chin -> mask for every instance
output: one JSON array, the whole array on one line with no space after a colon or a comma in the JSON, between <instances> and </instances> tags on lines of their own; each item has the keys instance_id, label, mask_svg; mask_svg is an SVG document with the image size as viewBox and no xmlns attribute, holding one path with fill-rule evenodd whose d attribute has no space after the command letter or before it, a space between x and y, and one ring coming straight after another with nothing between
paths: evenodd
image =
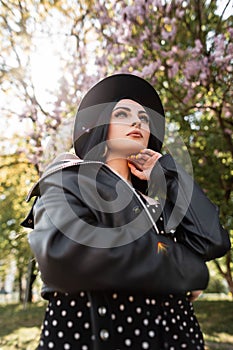
<instances>
[{"instance_id":1,"label":"chin","mask_svg":"<svg viewBox=\"0 0 233 350\"><path fill-rule=\"evenodd\" d=\"M125 157L129 156L129 155L137 153L141 150L147 147L142 141L143 141L143 139L135 140L130 139L126 139L122 138L123 139L112 139L107 141L107 145L110 152L121 155Z\"/></svg>"}]
</instances>

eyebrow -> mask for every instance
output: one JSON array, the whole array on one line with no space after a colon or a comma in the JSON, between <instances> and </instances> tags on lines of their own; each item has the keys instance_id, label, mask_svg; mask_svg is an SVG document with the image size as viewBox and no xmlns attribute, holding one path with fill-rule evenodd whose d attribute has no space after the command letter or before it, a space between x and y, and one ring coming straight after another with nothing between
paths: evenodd
<instances>
[{"instance_id":1,"label":"eyebrow","mask_svg":"<svg viewBox=\"0 0 233 350\"><path fill-rule=\"evenodd\" d=\"M115 107L117 108L113 109L113 112L119 109L123 109L128 111L131 112L131 109L129 107L125 107L124 106L120 107ZM143 113L148 115L148 114L145 110L141 110L137 112L140 114L142 114Z\"/></svg>"}]
</instances>

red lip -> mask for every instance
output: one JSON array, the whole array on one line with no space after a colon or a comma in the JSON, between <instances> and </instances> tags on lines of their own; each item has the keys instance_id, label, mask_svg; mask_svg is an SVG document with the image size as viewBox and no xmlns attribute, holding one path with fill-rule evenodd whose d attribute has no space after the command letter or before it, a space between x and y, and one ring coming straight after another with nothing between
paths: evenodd
<instances>
[{"instance_id":1,"label":"red lip","mask_svg":"<svg viewBox=\"0 0 233 350\"><path fill-rule=\"evenodd\" d=\"M134 130L130 131L127 135L128 136L143 137L142 133L138 130Z\"/></svg>"}]
</instances>

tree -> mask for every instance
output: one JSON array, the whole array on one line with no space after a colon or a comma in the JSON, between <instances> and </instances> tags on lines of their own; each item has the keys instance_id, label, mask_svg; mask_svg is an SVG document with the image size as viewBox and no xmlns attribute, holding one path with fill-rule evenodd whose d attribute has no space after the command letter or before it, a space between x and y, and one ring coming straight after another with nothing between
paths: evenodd
<instances>
[{"instance_id":1,"label":"tree","mask_svg":"<svg viewBox=\"0 0 233 350\"><path fill-rule=\"evenodd\" d=\"M0 210L1 235L0 236L1 262L0 278L4 284L7 273L9 273L9 266L12 261L14 261L16 265L16 279L17 283L14 283L15 289L19 291L19 300L22 301L24 297L24 289L23 284L25 284L27 277L27 266L30 259L32 259L30 249L27 240L27 231L20 226L20 223L26 215L27 210L27 206L25 202L25 197L33 179L35 180L37 174L33 166L29 163L25 157L18 157L13 155L9 156L1 157L2 160L0 170L1 185Z\"/></svg>"}]
</instances>

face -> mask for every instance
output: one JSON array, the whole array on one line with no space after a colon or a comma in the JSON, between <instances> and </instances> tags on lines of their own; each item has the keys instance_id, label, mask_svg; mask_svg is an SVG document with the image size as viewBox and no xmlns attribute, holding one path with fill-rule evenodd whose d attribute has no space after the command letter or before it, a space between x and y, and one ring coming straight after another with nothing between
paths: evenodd
<instances>
[{"instance_id":1,"label":"face","mask_svg":"<svg viewBox=\"0 0 233 350\"><path fill-rule=\"evenodd\" d=\"M109 151L126 156L136 153L145 148L147 148L150 134L149 123L149 116L143 106L136 102L132 100L128 99L121 99L115 106L112 112L108 132L107 143Z\"/></svg>"}]
</instances>

